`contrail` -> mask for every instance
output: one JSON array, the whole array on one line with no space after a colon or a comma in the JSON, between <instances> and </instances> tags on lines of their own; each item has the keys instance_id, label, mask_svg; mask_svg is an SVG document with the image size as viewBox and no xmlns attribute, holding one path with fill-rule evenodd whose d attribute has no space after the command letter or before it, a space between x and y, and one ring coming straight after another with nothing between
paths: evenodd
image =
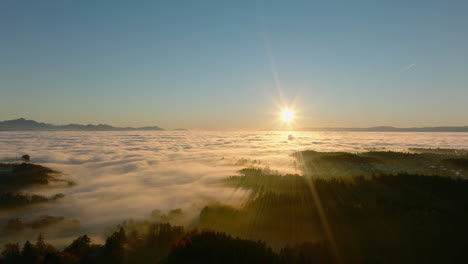
<instances>
[{"instance_id":1,"label":"contrail","mask_svg":"<svg viewBox=\"0 0 468 264\"><path fill-rule=\"evenodd\" d=\"M412 64L410 64L401 69L400 72L401 72L411 69L413 67L417 65L414 63Z\"/></svg>"}]
</instances>

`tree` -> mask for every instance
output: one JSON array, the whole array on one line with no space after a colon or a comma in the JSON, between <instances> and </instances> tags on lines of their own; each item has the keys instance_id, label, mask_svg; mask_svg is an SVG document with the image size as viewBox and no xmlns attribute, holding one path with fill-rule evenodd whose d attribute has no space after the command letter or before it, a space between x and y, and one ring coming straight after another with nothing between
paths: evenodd
<instances>
[{"instance_id":1,"label":"tree","mask_svg":"<svg viewBox=\"0 0 468 264\"><path fill-rule=\"evenodd\" d=\"M30 162L30 156L27 154L23 155L22 156L21 158L22 158L24 162Z\"/></svg>"},{"instance_id":2,"label":"tree","mask_svg":"<svg viewBox=\"0 0 468 264\"><path fill-rule=\"evenodd\" d=\"M67 253L71 254L81 259L85 257L89 254L90 248L90 244L91 240L90 239L87 235L83 235L74 240L69 246L64 249L64 252Z\"/></svg>"},{"instance_id":3,"label":"tree","mask_svg":"<svg viewBox=\"0 0 468 264\"><path fill-rule=\"evenodd\" d=\"M21 254L22 258L24 263L35 263L37 262L37 258L38 256L36 251L33 245L28 241L26 241L23 247Z\"/></svg>"},{"instance_id":4,"label":"tree","mask_svg":"<svg viewBox=\"0 0 468 264\"><path fill-rule=\"evenodd\" d=\"M4 249L2 252L3 262L1 262L7 264L10 263L18 263L21 257L20 251L18 243L7 243L6 245L5 243Z\"/></svg>"},{"instance_id":5,"label":"tree","mask_svg":"<svg viewBox=\"0 0 468 264\"><path fill-rule=\"evenodd\" d=\"M36 242L35 247L36 250L39 255L44 255L47 247L44 241L42 234L39 234L39 235Z\"/></svg>"},{"instance_id":6,"label":"tree","mask_svg":"<svg viewBox=\"0 0 468 264\"><path fill-rule=\"evenodd\" d=\"M122 263L123 261L124 256L125 252L126 237L125 230L121 227L120 230L115 232L109 237L108 237L104 246L103 251L102 259L103 263Z\"/></svg>"}]
</instances>

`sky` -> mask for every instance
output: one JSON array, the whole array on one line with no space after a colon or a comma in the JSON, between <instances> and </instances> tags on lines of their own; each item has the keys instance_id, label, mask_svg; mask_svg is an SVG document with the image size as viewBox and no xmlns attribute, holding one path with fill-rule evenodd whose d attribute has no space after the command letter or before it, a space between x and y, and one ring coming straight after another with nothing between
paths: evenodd
<instances>
[{"instance_id":1,"label":"sky","mask_svg":"<svg viewBox=\"0 0 468 264\"><path fill-rule=\"evenodd\" d=\"M458 125L468 125L468 1L191 1L35 1L5 0L0 2L0 120L24 118L55 124L82 123L103 123L118 126L143 126L156 125L167 128L211 129L277 129L282 127L279 112L290 107L295 113L294 127L363 127L385 125L404 127Z\"/></svg>"}]
</instances>

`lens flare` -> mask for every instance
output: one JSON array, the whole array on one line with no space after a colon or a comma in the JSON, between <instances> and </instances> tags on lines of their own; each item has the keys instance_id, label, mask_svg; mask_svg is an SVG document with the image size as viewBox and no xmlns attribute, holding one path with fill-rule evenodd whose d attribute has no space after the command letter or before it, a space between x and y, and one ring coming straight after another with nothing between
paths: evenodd
<instances>
[{"instance_id":1,"label":"lens flare","mask_svg":"<svg viewBox=\"0 0 468 264\"><path fill-rule=\"evenodd\" d=\"M285 122L291 122L294 118L294 114L291 110L285 109L287 110L283 110L281 114L281 119Z\"/></svg>"}]
</instances>

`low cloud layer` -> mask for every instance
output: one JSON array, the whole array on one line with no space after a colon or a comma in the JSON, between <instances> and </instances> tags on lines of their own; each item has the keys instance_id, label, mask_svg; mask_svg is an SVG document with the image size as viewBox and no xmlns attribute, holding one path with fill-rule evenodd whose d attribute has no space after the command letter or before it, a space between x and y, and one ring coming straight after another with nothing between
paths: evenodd
<instances>
[{"instance_id":1,"label":"low cloud layer","mask_svg":"<svg viewBox=\"0 0 468 264\"><path fill-rule=\"evenodd\" d=\"M126 219L142 219L149 216L150 212L155 209L163 211L180 208L193 219L204 205L215 202L229 203L235 205L240 203L247 197L247 193L217 184L220 179L233 175L241 168L236 161L242 158L259 161L281 172L295 172L292 159L289 155L296 151L310 149L321 151L361 151L372 148L399 150L416 147L468 148L468 138L466 134L458 133L375 133L299 132L290 137L290 132L232 132L154 131L152 132L0 132L0 158L19 156L26 153L30 155L33 162L41 164L63 172L63 177L75 181L78 185L71 187L43 188L29 191L46 195L62 192L66 195L64 199L43 206L0 213L0 224L12 218L31 219L45 214L79 220L81 227L80 231L98 235L98 230L117 224Z\"/></svg>"}]
</instances>

